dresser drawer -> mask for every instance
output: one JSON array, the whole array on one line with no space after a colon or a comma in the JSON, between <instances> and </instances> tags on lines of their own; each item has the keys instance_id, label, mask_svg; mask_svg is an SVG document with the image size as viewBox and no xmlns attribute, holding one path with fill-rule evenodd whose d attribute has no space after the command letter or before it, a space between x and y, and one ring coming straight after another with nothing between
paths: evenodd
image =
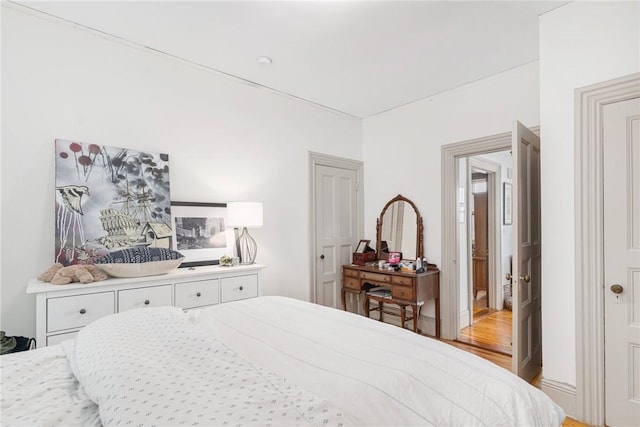
<instances>
[{"instance_id":1,"label":"dresser drawer","mask_svg":"<svg viewBox=\"0 0 640 427\"><path fill-rule=\"evenodd\" d=\"M359 271L350 269L348 268L344 268L343 270L344 276L349 277L353 277L358 278L359 276Z\"/></svg>"},{"instance_id":2,"label":"dresser drawer","mask_svg":"<svg viewBox=\"0 0 640 427\"><path fill-rule=\"evenodd\" d=\"M118 311L121 312L135 308L161 306L172 306L172 285L163 285L151 287L122 290L118 291Z\"/></svg>"},{"instance_id":3,"label":"dresser drawer","mask_svg":"<svg viewBox=\"0 0 640 427\"><path fill-rule=\"evenodd\" d=\"M392 286L392 297L404 300L414 300L416 297L414 288L410 286L401 286L403 285L397 286Z\"/></svg>"},{"instance_id":4,"label":"dresser drawer","mask_svg":"<svg viewBox=\"0 0 640 427\"><path fill-rule=\"evenodd\" d=\"M247 298L258 297L258 282L257 275L245 275L247 276L230 277L221 279L221 302L223 303Z\"/></svg>"},{"instance_id":5,"label":"dresser drawer","mask_svg":"<svg viewBox=\"0 0 640 427\"><path fill-rule=\"evenodd\" d=\"M78 332L77 331L75 332L66 333L55 335L47 336L46 341L46 346L49 346L59 344L64 341L66 340L73 339L77 336Z\"/></svg>"},{"instance_id":6,"label":"dresser drawer","mask_svg":"<svg viewBox=\"0 0 640 427\"><path fill-rule=\"evenodd\" d=\"M344 280L344 287L351 289L359 290L360 288L360 283L359 279L351 277L345 277Z\"/></svg>"},{"instance_id":7,"label":"dresser drawer","mask_svg":"<svg viewBox=\"0 0 640 427\"><path fill-rule=\"evenodd\" d=\"M392 276L392 283L400 285L411 286L415 279L411 277L396 276Z\"/></svg>"},{"instance_id":8,"label":"dresser drawer","mask_svg":"<svg viewBox=\"0 0 640 427\"><path fill-rule=\"evenodd\" d=\"M114 299L114 292L104 292L74 296L51 298L47 299L47 332L51 332L83 327L93 321L100 318L115 312Z\"/></svg>"},{"instance_id":9,"label":"dresser drawer","mask_svg":"<svg viewBox=\"0 0 640 427\"><path fill-rule=\"evenodd\" d=\"M389 275L375 273L365 272L361 272L361 273L360 277L367 280L376 282L387 283L391 283L391 276Z\"/></svg>"},{"instance_id":10,"label":"dresser drawer","mask_svg":"<svg viewBox=\"0 0 640 427\"><path fill-rule=\"evenodd\" d=\"M202 281L179 283L175 284L175 306L185 309L217 304L219 303L219 279L211 279Z\"/></svg>"}]
</instances>

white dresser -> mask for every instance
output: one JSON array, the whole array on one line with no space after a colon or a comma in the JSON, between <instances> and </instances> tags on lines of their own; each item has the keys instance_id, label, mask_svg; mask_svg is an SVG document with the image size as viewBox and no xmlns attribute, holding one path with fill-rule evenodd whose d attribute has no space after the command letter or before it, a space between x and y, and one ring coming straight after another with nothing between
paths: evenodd
<instances>
[{"instance_id":1,"label":"white dresser","mask_svg":"<svg viewBox=\"0 0 640 427\"><path fill-rule=\"evenodd\" d=\"M27 285L27 293L36 294L36 337L38 347L57 344L66 339L73 338L82 327L103 316L139 307L176 306L186 310L253 297L261 296L261 272L265 265L254 264L246 266L223 267L219 266L203 266L190 269L184 268L163 275L132 278L113 278L90 284L82 284L54 285L33 279Z\"/></svg>"}]
</instances>

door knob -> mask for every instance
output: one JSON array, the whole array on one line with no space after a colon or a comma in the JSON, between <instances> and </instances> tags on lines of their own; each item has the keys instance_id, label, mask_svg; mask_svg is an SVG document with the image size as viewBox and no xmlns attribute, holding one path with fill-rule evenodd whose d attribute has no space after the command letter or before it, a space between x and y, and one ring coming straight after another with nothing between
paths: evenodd
<instances>
[{"instance_id":1,"label":"door knob","mask_svg":"<svg viewBox=\"0 0 640 427\"><path fill-rule=\"evenodd\" d=\"M615 284L610 287L610 288L612 292L616 294L620 294L623 292L624 288L619 284Z\"/></svg>"},{"instance_id":2,"label":"door knob","mask_svg":"<svg viewBox=\"0 0 640 427\"><path fill-rule=\"evenodd\" d=\"M522 280L526 283L529 283L530 281L530 276L527 274L523 276L520 276L520 280Z\"/></svg>"},{"instance_id":3,"label":"door knob","mask_svg":"<svg viewBox=\"0 0 640 427\"><path fill-rule=\"evenodd\" d=\"M320 259L323 260L325 259L325 257L323 253L321 256L320 254Z\"/></svg>"},{"instance_id":4,"label":"door knob","mask_svg":"<svg viewBox=\"0 0 640 427\"><path fill-rule=\"evenodd\" d=\"M512 276L511 273L507 273L505 277L506 279L506 280L510 281L512 280Z\"/></svg>"}]
</instances>

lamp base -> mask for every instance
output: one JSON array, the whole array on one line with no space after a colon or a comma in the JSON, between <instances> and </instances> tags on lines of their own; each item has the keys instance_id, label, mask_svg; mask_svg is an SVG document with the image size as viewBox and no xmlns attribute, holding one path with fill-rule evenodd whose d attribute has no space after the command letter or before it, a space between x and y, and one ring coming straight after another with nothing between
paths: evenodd
<instances>
[{"instance_id":1,"label":"lamp base","mask_svg":"<svg viewBox=\"0 0 640 427\"><path fill-rule=\"evenodd\" d=\"M249 265L255 263L255 259L257 252L257 245L254 239L250 236L246 227L244 227L240 235L236 240L236 246L237 254L240 259L239 265Z\"/></svg>"}]
</instances>

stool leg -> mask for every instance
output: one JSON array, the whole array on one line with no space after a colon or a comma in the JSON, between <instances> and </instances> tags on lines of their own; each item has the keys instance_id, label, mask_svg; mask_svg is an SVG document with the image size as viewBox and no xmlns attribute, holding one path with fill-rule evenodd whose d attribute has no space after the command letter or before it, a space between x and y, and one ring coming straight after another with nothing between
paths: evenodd
<instances>
[{"instance_id":1,"label":"stool leg","mask_svg":"<svg viewBox=\"0 0 640 427\"><path fill-rule=\"evenodd\" d=\"M363 303L364 314L368 319L370 310L369 303L369 298L365 295L364 300L363 298Z\"/></svg>"},{"instance_id":2,"label":"stool leg","mask_svg":"<svg viewBox=\"0 0 640 427\"><path fill-rule=\"evenodd\" d=\"M413 315L413 329L414 333L417 333L417 327L418 323L419 311L417 308L418 307L414 305L413 307L412 305Z\"/></svg>"},{"instance_id":3,"label":"stool leg","mask_svg":"<svg viewBox=\"0 0 640 427\"><path fill-rule=\"evenodd\" d=\"M401 327L404 328L405 328L406 316L406 306L404 305L400 305L401 323Z\"/></svg>"},{"instance_id":4,"label":"stool leg","mask_svg":"<svg viewBox=\"0 0 640 427\"><path fill-rule=\"evenodd\" d=\"M379 308L380 314L379 321L383 322L383 302L381 301L379 301Z\"/></svg>"}]
</instances>

